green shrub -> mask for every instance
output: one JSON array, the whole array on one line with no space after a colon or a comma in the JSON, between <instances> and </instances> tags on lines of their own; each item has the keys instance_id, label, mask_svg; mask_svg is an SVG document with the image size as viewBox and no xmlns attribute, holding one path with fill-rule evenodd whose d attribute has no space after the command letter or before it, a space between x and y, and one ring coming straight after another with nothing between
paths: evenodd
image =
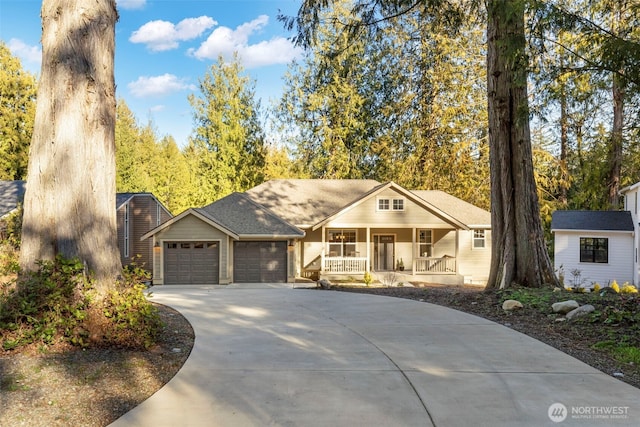
<instances>
[{"instance_id":1,"label":"green shrub","mask_svg":"<svg viewBox=\"0 0 640 427\"><path fill-rule=\"evenodd\" d=\"M136 348L148 347L153 344L162 326L157 310L144 296L145 286L141 283L142 269L125 269L124 276L104 298L99 298L91 280L86 276L82 262L76 259L69 260L58 255L54 261L40 261L36 271L27 274L15 283L3 285L0 291L0 345L5 351L32 344L46 346L64 343L82 347L97 346L114 346Z\"/></svg>"}]
</instances>

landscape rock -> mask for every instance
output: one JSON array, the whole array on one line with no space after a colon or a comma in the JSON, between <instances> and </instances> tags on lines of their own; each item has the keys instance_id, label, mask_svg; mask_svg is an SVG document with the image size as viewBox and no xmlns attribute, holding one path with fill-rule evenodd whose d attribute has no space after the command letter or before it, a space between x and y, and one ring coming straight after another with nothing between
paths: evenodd
<instances>
[{"instance_id":1,"label":"landscape rock","mask_svg":"<svg viewBox=\"0 0 640 427\"><path fill-rule=\"evenodd\" d=\"M586 304L575 309L566 314L566 318L569 320L588 314L594 311L595 311L595 307L589 304Z\"/></svg>"},{"instance_id":2,"label":"landscape rock","mask_svg":"<svg viewBox=\"0 0 640 427\"><path fill-rule=\"evenodd\" d=\"M505 300L502 306L503 310L508 311L512 311L517 310L523 308L523 304L520 302L516 300Z\"/></svg>"},{"instance_id":3,"label":"landscape rock","mask_svg":"<svg viewBox=\"0 0 640 427\"><path fill-rule=\"evenodd\" d=\"M554 313L566 314L575 309L579 307L579 303L574 300L569 300L565 301L557 302L552 305L552 309Z\"/></svg>"},{"instance_id":4,"label":"landscape rock","mask_svg":"<svg viewBox=\"0 0 640 427\"><path fill-rule=\"evenodd\" d=\"M317 282L317 286L323 289L330 289L332 285L332 284L329 280L325 279L322 279Z\"/></svg>"}]
</instances>

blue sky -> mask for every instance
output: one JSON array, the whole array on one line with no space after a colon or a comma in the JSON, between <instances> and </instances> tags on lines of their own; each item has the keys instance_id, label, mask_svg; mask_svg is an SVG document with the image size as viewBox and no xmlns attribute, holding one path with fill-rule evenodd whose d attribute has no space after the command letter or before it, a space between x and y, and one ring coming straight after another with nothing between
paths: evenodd
<instances>
[{"instance_id":1,"label":"blue sky","mask_svg":"<svg viewBox=\"0 0 640 427\"><path fill-rule=\"evenodd\" d=\"M115 77L118 97L123 98L143 125L152 120L159 136L171 134L181 146L185 144L193 126L192 112L186 96L197 91L198 82L221 54L228 60L237 51L246 71L256 84L256 96L261 99L263 109L280 96L283 84L282 77L291 61L302 54L287 38L291 36L277 19L278 12L295 16L301 0L118 0L119 20L116 27ZM0 37L9 47L13 54L21 59L23 67L34 74L39 74L41 49L40 0L0 0Z\"/></svg>"}]
</instances>

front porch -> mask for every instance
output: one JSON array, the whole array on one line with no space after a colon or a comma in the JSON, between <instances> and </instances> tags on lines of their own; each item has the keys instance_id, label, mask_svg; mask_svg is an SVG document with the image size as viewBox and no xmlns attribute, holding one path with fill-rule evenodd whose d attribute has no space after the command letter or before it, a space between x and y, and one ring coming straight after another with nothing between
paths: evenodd
<instances>
[{"instance_id":1,"label":"front porch","mask_svg":"<svg viewBox=\"0 0 640 427\"><path fill-rule=\"evenodd\" d=\"M402 274L418 275L439 274L456 274L456 257L445 256L441 257L419 257L414 259L410 268L398 268L391 270L381 270L380 273L387 271L396 271ZM370 265L368 258L364 257L324 257L320 274L363 274L368 270L367 266Z\"/></svg>"}]
</instances>

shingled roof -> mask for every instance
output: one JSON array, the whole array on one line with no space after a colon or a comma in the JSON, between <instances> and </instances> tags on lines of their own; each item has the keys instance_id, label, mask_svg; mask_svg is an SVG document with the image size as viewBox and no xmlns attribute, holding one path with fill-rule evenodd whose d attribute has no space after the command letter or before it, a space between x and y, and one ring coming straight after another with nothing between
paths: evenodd
<instances>
[{"instance_id":1,"label":"shingled roof","mask_svg":"<svg viewBox=\"0 0 640 427\"><path fill-rule=\"evenodd\" d=\"M278 179L268 181L249 190L245 194L254 202L267 208L276 215L290 223L303 228L313 225L321 221L370 192L382 184L375 180L321 179Z\"/></svg>"},{"instance_id":2,"label":"shingled roof","mask_svg":"<svg viewBox=\"0 0 640 427\"><path fill-rule=\"evenodd\" d=\"M266 208L254 202L245 193L233 193L202 208L193 209L215 222L240 236L280 237L285 238L299 238L304 237L304 232L280 218Z\"/></svg>"},{"instance_id":3,"label":"shingled roof","mask_svg":"<svg viewBox=\"0 0 640 427\"><path fill-rule=\"evenodd\" d=\"M23 201L26 185L25 181L0 181L0 218L8 214L17 208L19 202Z\"/></svg>"},{"instance_id":4,"label":"shingled roof","mask_svg":"<svg viewBox=\"0 0 640 427\"><path fill-rule=\"evenodd\" d=\"M632 219L631 212L627 211L587 211L566 210L562 211L555 211L552 216L551 231L564 230L605 231L619 231L630 232L634 231L634 225Z\"/></svg>"},{"instance_id":5,"label":"shingled roof","mask_svg":"<svg viewBox=\"0 0 640 427\"><path fill-rule=\"evenodd\" d=\"M436 190L416 190L411 192L417 196L471 228L491 227L491 214L487 211L442 191Z\"/></svg>"}]
</instances>

